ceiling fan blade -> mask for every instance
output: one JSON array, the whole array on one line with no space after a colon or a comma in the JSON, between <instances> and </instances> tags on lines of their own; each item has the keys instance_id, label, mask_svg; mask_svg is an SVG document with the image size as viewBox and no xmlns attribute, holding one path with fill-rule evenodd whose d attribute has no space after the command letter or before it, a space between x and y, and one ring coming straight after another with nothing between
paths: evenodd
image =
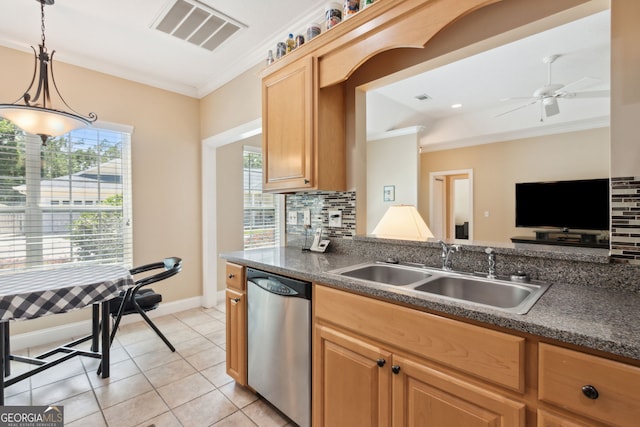
<instances>
[{"instance_id":1,"label":"ceiling fan blade","mask_svg":"<svg viewBox=\"0 0 640 427\"><path fill-rule=\"evenodd\" d=\"M599 90L595 91L572 92L562 95L563 98L571 99L574 98L605 98L610 97L610 90Z\"/></svg>"},{"instance_id":2,"label":"ceiling fan blade","mask_svg":"<svg viewBox=\"0 0 640 427\"><path fill-rule=\"evenodd\" d=\"M508 97L499 99L500 102L504 102L516 100L530 100L534 102L538 99L537 98L529 96L525 96L523 97Z\"/></svg>"},{"instance_id":3,"label":"ceiling fan blade","mask_svg":"<svg viewBox=\"0 0 640 427\"><path fill-rule=\"evenodd\" d=\"M501 113L493 117L496 118L502 116L521 109L525 108L538 102L538 99L533 99L529 102L512 109Z\"/></svg>"},{"instance_id":4,"label":"ceiling fan blade","mask_svg":"<svg viewBox=\"0 0 640 427\"><path fill-rule=\"evenodd\" d=\"M600 83L599 79L591 77L584 77L582 78L567 84L563 86L555 91L554 95L558 96L558 95L562 96L562 94L572 92L595 85L595 84Z\"/></svg>"}]
</instances>

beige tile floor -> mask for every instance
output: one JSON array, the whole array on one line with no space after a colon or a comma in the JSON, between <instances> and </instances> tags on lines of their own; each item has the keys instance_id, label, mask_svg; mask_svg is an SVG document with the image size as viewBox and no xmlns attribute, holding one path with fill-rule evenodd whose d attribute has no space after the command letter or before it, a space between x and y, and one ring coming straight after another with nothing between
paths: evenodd
<instances>
[{"instance_id":1,"label":"beige tile floor","mask_svg":"<svg viewBox=\"0 0 640 427\"><path fill-rule=\"evenodd\" d=\"M142 321L121 326L111 350L111 378L103 379L95 373L100 360L83 357L76 357L11 386L5 389L5 405L64 405L65 427L104 426L115 427L146 426L165 427L292 426L289 420L264 401L236 384L225 372L225 320L224 305L209 309L195 309L153 319L177 349L173 354L155 333ZM22 372L30 366L12 361L12 375ZM38 355L52 346L45 348L33 348L17 353Z\"/></svg>"}]
</instances>

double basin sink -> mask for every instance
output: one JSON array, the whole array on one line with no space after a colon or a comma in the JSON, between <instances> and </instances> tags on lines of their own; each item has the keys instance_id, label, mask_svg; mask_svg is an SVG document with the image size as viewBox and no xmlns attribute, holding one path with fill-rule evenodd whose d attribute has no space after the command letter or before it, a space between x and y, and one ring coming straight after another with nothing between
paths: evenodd
<instances>
[{"instance_id":1,"label":"double basin sink","mask_svg":"<svg viewBox=\"0 0 640 427\"><path fill-rule=\"evenodd\" d=\"M375 283L438 296L446 299L466 302L516 314L526 314L548 288L548 284L540 282L523 283L506 280L485 278L474 275L431 268L378 262L371 262L329 271L329 273Z\"/></svg>"}]
</instances>

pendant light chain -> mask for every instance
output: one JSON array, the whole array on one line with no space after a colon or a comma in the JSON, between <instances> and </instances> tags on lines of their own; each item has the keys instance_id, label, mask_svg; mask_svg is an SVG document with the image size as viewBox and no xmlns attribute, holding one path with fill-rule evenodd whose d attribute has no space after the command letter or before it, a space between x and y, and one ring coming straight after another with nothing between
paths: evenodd
<instances>
[{"instance_id":1,"label":"pendant light chain","mask_svg":"<svg viewBox=\"0 0 640 427\"><path fill-rule=\"evenodd\" d=\"M54 4L56 0L37 0L41 6L41 43L38 51L32 46L35 59L34 71L31 82L21 97L12 104L0 104L0 116L9 120L27 132L39 135L44 145L49 137L60 136L72 130L88 126L97 120L97 115L92 112L85 116L79 113L68 104L58 89L53 70L53 58L55 50L49 54L46 47L45 6ZM55 97L61 109L54 109L49 89L55 90ZM30 93L37 81L37 85L34 96ZM25 105L19 104L21 99Z\"/></svg>"},{"instance_id":2,"label":"pendant light chain","mask_svg":"<svg viewBox=\"0 0 640 427\"><path fill-rule=\"evenodd\" d=\"M44 7L45 5L44 1L41 1L41 37L42 45L44 48L45 44L45 16Z\"/></svg>"}]
</instances>

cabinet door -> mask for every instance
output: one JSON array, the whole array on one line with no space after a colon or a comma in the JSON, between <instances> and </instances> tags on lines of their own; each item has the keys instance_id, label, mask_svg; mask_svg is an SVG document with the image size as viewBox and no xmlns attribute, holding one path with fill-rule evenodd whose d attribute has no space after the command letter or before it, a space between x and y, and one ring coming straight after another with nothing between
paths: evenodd
<instances>
[{"instance_id":1,"label":"cabinet door","mask_svg":"<svg viewBox=\"0 0 640 427\"><path fill-rule=\"evenodd\" d=\"M269 191L311 188L315 185L314 179L313 124L313 58L309 57L297 62L270 76L263 81L263 188Z\"/></svg>"},{"instance_id":2,"label":"cabinet door","mask_svg":"<svg viewBox=\"0 0 640 427\"><path fill-rule=\"evenodd\" d=\"M226 368L227 374L233 378L239 385L247 385L247 344L246 333L247 329L246 322L247 310L246 293L227 289L226 292Z\"/></svg>"},{"instance_id":3,"label":"cabinet door","mask_svg":"<svg viewBox=\"0 0 640 427\"><path fill-rule=\"evenodd\" d=\"M314 337L314 373L313 390L314 394L313 425L317 427L390 426L390 364L391 354L378 347L353 337L323 326L316 326Z\"/></svg>"},{"instance_id":4,"label":"cabinet door","mask_svg":"<svg viewBox=\"0 0 640 427\"><path fill-rule=\"evenodd\" d=\"M515 401L422 364L394 355L393 362L394 367L393 384L393 425L398 427L439 426L493 427L525 427L525 404Z\"/></svg>"}]
</instances>

